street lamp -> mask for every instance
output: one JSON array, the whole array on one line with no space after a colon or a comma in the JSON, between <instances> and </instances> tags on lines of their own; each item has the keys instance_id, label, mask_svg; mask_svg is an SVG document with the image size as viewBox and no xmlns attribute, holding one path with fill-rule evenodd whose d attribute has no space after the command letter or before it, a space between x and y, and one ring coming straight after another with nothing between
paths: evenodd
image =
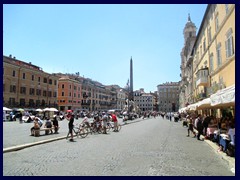
<instances>
[{"instance_id":1,"label":"street lamp","mask_svg":"<svg viewBox=\"0 0 240 180\"><path fill-rule=\"evenodd\" d=\"M40 99L39 101L40 91L40 82L38 82L38 101L37 105L39 108L40 105L40 101L39 103Z\"/></svg>"},{"instance_id":2,"label":"street lamp","mask_svg":"<svg viewBox=\"0 0 240 180\"><path fill-rule=\"evenodd\" d=\"M127 106L128 110L128 117L130 113L129 98L130 100L130 87L128 82L128 108Z\"/></svg>"}]
</instances>

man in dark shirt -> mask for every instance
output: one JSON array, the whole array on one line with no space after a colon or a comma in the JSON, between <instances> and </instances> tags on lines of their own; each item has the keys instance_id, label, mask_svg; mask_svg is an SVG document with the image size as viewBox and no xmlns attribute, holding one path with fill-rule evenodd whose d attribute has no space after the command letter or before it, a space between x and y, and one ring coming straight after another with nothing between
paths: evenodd
<instances>
[{"instance_id":1,"label":"man in dark shirt","mask_svg":"<svg viewBox=\"0 0 240 180\"><path fill-rule=\"evenodd\" d=\"M58 124L57 116L55 116L53 120L53 123L55 134L59 133L58 132L59 125Z\"/></svg>"},{"instance_id":2,"label":"man in dark shirt","mask_svg":"<svg viewBox=\"0 0 240 180\"><path fill-rule=\"evenodd\" d=\"M67 120L69 121L68 125L69 129L69 132L71 135L70 141L74 142L73 141L73 130L74 124L73 126L74 120L74 115L71 113L70 112L67 116Z\"/></svg>"},{"instance_id":3,"label":"man in dark shirt","mask_svg":"<svg viewBox=\"0 0 240 180\"><path fill-rule=\"evenodd\" d=\"M204 118L203 123L204 132L205 138L207 135L207 131L208 125L211 119L212 118L208 115Z\"/></svg>"},{"instance_id":4,"label":"man in dark shirt","mask_svg":"<svg viewBox=\"0 0 240 180\"><path fill-rule=\"evenodd\" d=\"M200 114L198 117L197 127L198 135L197 136L197 140L200 140L200 136L203 135L203 127L204 129L202 122L202 118Z\"/></svg>"}]
</instances>

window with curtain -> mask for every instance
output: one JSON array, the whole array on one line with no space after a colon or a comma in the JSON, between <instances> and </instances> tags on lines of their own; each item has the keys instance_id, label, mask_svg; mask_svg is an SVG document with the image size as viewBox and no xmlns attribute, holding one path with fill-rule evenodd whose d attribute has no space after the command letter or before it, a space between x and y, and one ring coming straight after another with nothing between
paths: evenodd
<instances>
[{"instance_id":1,"label":"window with curtain","mask_svg":"<svg viewBox=\"0 0 240 180\"><path fill-rule=\"evenodd\" d=\"M232 32L232 28L230 28L226 34L226 39L225 43L226 55L227 58L232 56L234 54L233 45L233 39Z\"/></svg>"},{"instance_id":2,"label":"window with curtain","mask_svg":"<svg viewBox=\"0 0 240 180\"><path fill-rule=\"evenodd\" d=\"M217 50L216 54L217 52L217 63L218 67L222 64L221 53L221 43L218 43L217 48L216 52Z\"/></svg>"}]
</instances>

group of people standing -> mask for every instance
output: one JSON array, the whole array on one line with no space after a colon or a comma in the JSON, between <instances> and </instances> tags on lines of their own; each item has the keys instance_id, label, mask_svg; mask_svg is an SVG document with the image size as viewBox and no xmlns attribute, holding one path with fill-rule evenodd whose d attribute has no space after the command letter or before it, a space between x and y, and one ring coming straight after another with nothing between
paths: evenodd
<instances>
[{"instance_id":1,"label":"group of people standing","mask_svg":"<svg viewBox=\"0 0 240 180\"><path fill-rule=\"evenodd\" d=\"M116 114L113 112L110 113L112 114L108 114L105 112L101 112L103 113L95 114L94 118L94 122L92 123L101 123L102 120L103 124L103 134L107 134L107 122L111 120L113 123L114 121L114 132L118 132L118 120ZM73 139L74 118L75 115L72 112L69 111L66 117L66 118L69 122L68 124L69 132L70 136L71 134L70 141L71 142L75 141ZM86 115L83 120L83 122L89 125L88 118Z\"/></svg>"},{"instance_id":2,"label":"group of people standing","mask_svg":"<svg viewBox=\"0 0 240 180\"><path fill-rule=\"evenodd\" d=\"M200 137L202 135L207 136L207 130L208 126L212 119L213 118L208 115L206 116L207 115L201 116L203 115L199 114L195 117L195 120L193 116L187 115L186 118L188 123L188 127L187 131L188 133L187 135L189 138L190 132L195 136L193 137L197 137L197 140L201 140ZM196 129L197 131L197 133L193 130Z\"/></svg>"}]
</instances>

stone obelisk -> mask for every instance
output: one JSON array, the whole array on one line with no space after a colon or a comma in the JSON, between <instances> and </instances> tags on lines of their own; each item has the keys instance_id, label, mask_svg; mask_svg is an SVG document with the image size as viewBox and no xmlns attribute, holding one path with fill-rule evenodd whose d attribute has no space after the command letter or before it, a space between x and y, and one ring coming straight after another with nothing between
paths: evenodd
<instances>
[{"instance_id":1,"label":"stone obelisk","mask_svg":"<svg viewBox=\"0 0 240 180\"><path fill-rule=\"evenodd\" d=\"M131 56L130 63L130 90L129 94L130 94L129 100L132 101L134 101L133 90L133 67L132 62L132 58Z\"/></svg>"}]
</instances>

